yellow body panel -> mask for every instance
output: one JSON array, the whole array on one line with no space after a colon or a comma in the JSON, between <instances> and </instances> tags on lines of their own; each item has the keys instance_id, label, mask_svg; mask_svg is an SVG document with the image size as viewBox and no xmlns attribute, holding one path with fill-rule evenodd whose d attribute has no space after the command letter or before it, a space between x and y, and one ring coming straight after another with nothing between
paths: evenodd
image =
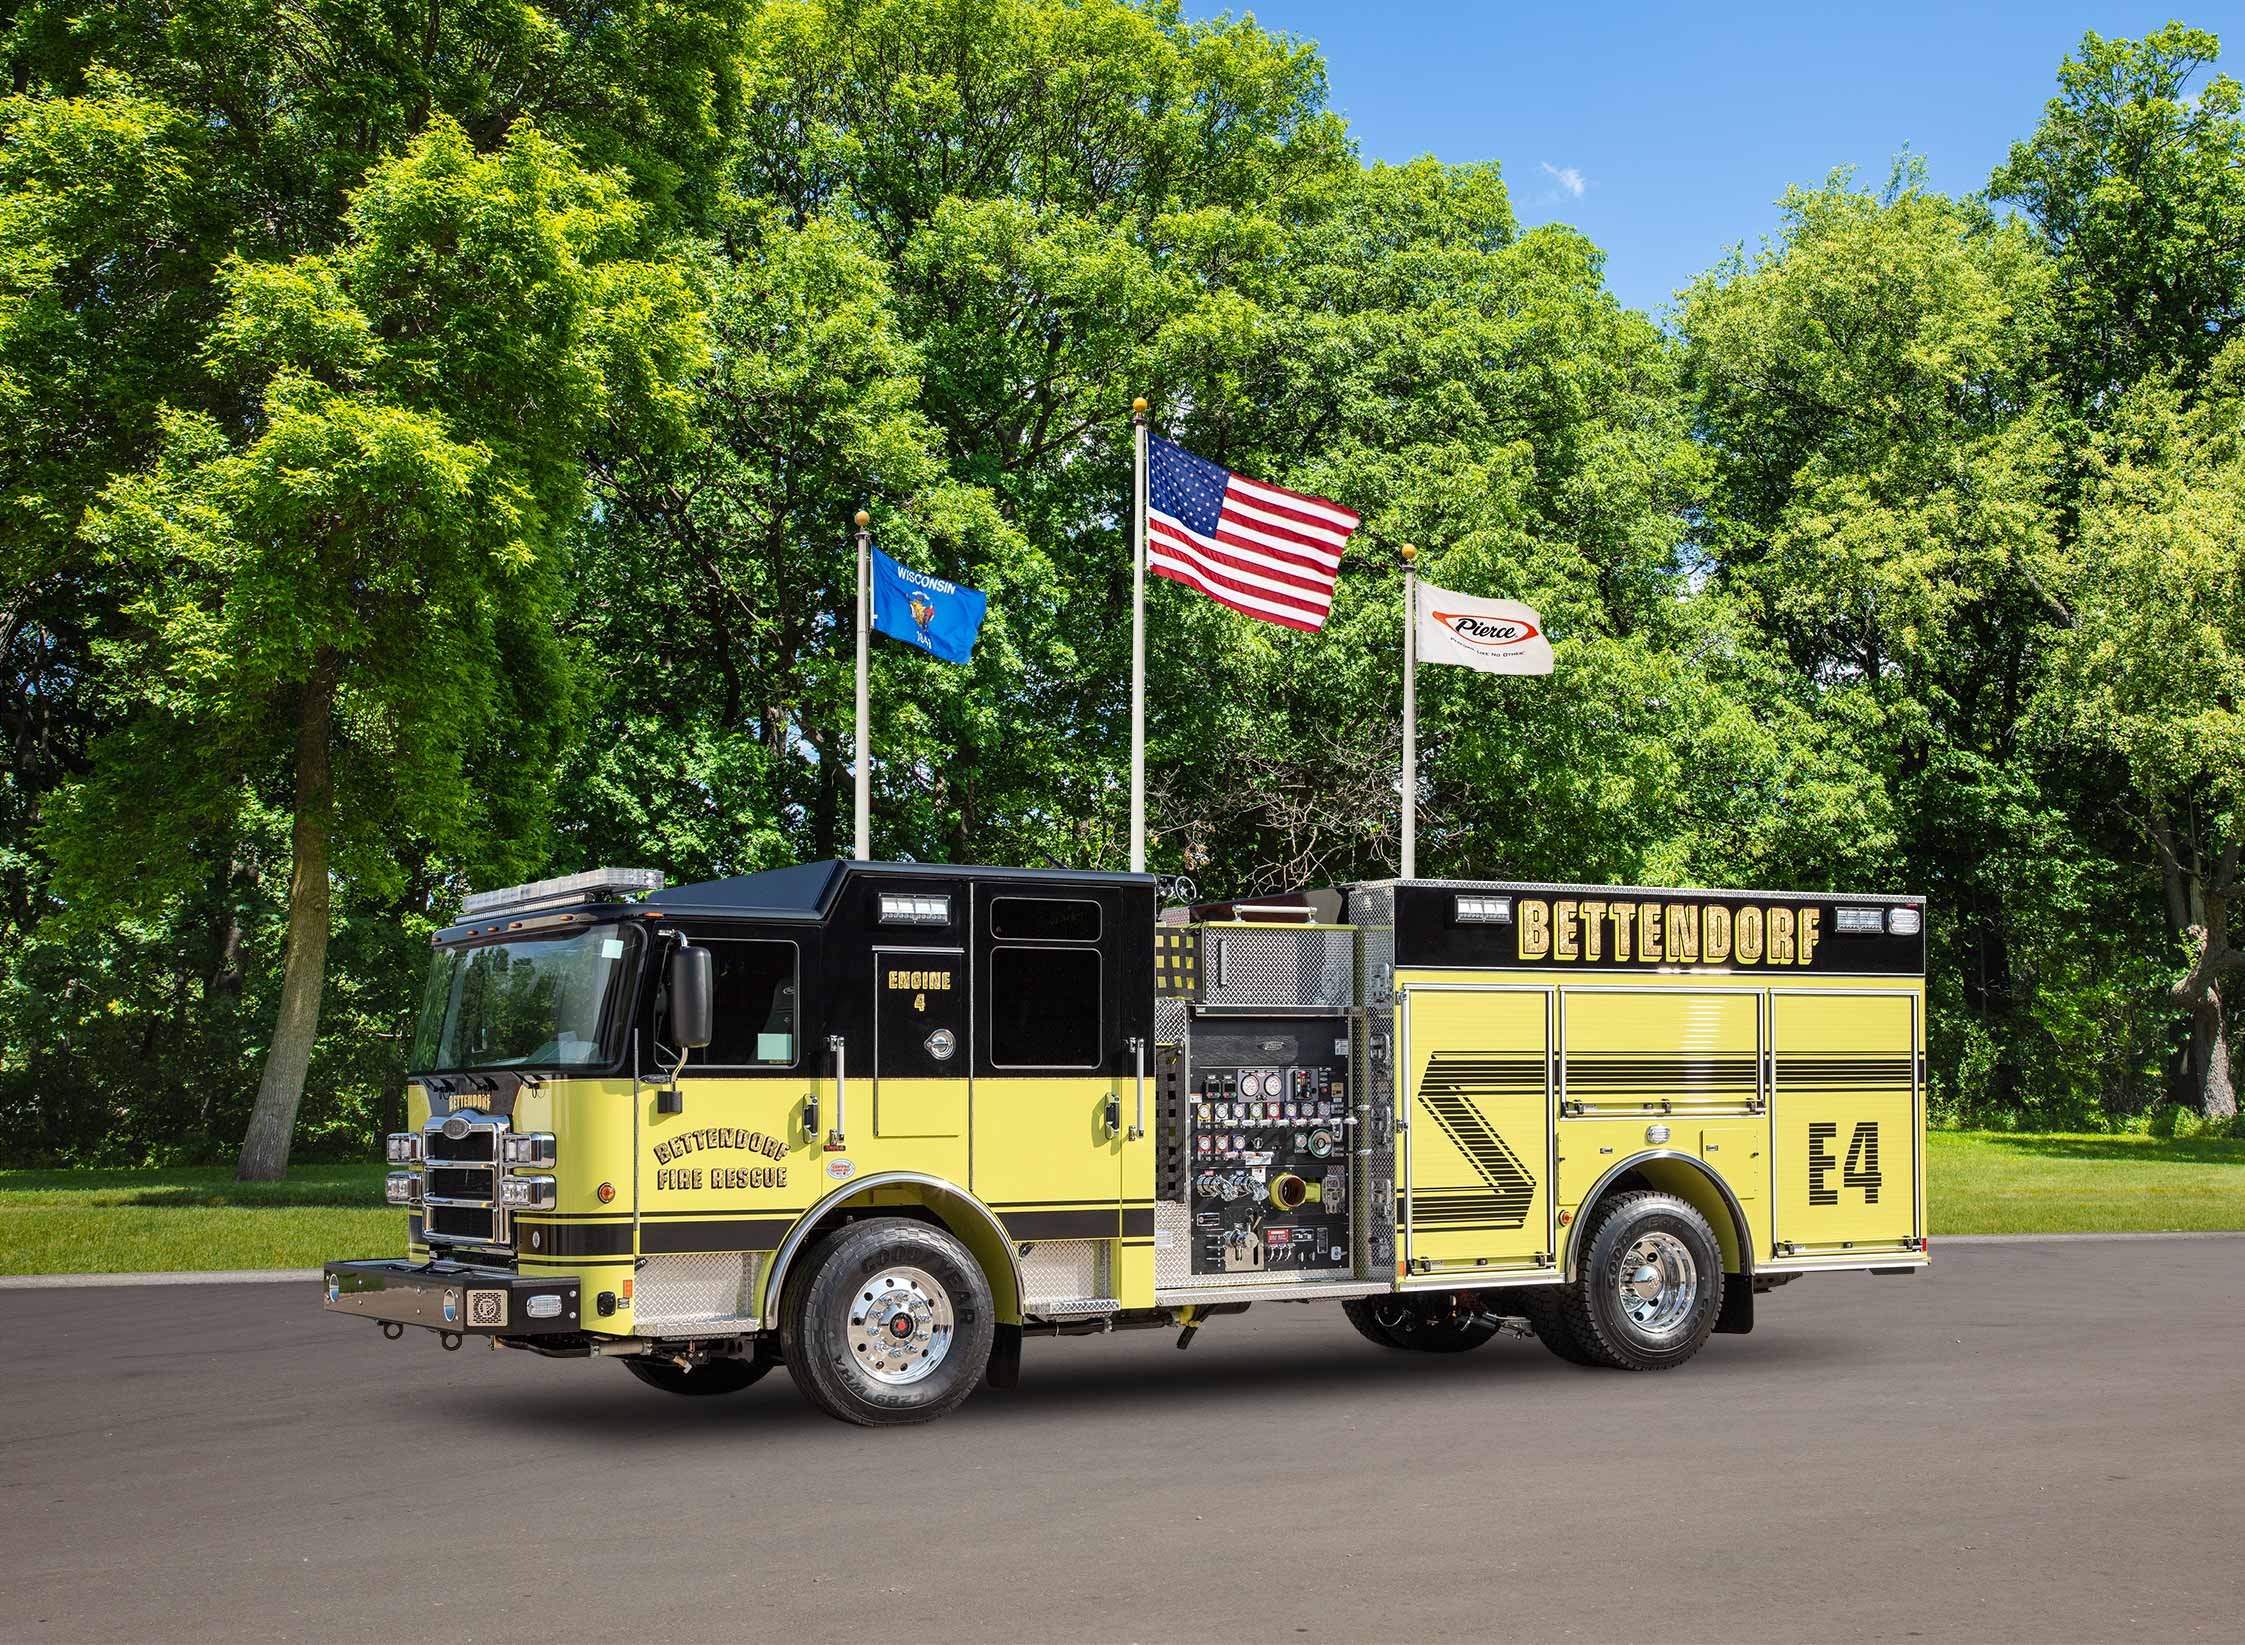
<instances>
[{"instance_id":1,"label":"yellow body panel","mask_svg":"<svg viewBox=\"0 0 2245 1645\"><path fill-rule=\"evenodd\" d=\"M1804 1254L1834 1254L1868 1245L1898 1245L1921 1232L1917 1170L1921 1152L1915 1096L1919 1014L1914 998L1833 991L1778 991L1773 998L1773 1042L1776 1208L1775 1238Z\"/></svg>"},{"instance_id":2,"label":"yellow body panel","mask_svg":"<svg viewBox=\"0 0 2245 1645\"><path fill-rule=\"evenodd\" d=\"M1003 1218L1008 1209L1058 1209L1104 1206L1114 1210L1114 1225L1104 1237L1119 1237L1123 1146L1120 1136L1108 1133L1105 1120L1109 1102L1118 1099L1127 1107L1135 1098L1122 1082L1099 1076L989 1078L975 1082L971 1190Z\"/></svg>"},{"instance_id":3,"label":"yellow body panel","mask_svg":"<svg viewBox=\"0 0 2245 1645\"><path fill-rule=\"evenodd\" d=\"M1408 1158L1403 1251L1414 1272L1544 1266L1552 1249L1549 1151L1548 990L1541 987L1516 991L1415 988L1408 997L1409 1131L1403 1142Z\"/></svg>"},{"instance_id":4,"label":"yellow body panel","mask_svg":"<svg viewBox=\"0 0 2245 1645\"><path fill-rule=\"evenodd\" d=\"M1731 1267L1750 1252L1754 1267L1771 1269L1906 1248L1922 1234L1922 1110L1916 1074L1923 1029L1922 981L1915 977L1834 977L1818 988L1756 987L1754 978L1679 971L1610 974L1555 990L1560 1059L1571 1079L1586 1067L1623 1068L1632 1057L1668 1060L1669 1068L1627 1068L1572 1113L1583 1085L1570 1082L1554 1131L1553 1210L1568 1219L1556 1236L1562 1266L1589 1195L1618 1168L1632 1170L1659 1189L1689 1197L1715 1227ZM1554 987L1546 973L1404 969L1395 974L1397 990L1410 989L1413 1078L1423 1074L1428 1047L1422 1008L1440 999L1439 1041L1538 1041L1513 1004L1476 1027L1471 1004L1536 997L1495 991L1507 986ZM1867 1136L1857 1144L1858 1127L1876 1126L1878 1186L1872 1201ZM1432 1128L1419 1118L1414 1085L1411 1165ZM1412 1228L1411 1256L1422 1257L1422 1229ZM1767 1102L1759 1106L1764 1077L1754 1064L1767 1057ZM1730 1206L1747 1224L1742 1253ZM1435 993L1443 984L1472 991Z\"/></svg>"},{"instance_id":5,"label":"yellow body panel","mask_svg":"<svg viewBox=\"0 0 2245 1645\"><path fill-rule=\"evenodd\" d=\"M875 1135L884 1140L903 1138L956 1138L965 1135L968 1106L968 1082L960 1079L886 1078L877 1081L873 1096L873 1123Z\"/></svg>"},{"instance_id":6,"label":"yellow body panel","mask_svg":"<svg viewBox=\"0 0 2245 1645\"><path fill-rule=\"evenodd\" d=\"M1643 988L1622 984L1565 987L1561 991L1564 1098L1571 1109L1591 1112L1605 1110L1741 1109L1751 1107L1757 1097L1763 991L1757 989Z\"/></svg>"}]
</instances>

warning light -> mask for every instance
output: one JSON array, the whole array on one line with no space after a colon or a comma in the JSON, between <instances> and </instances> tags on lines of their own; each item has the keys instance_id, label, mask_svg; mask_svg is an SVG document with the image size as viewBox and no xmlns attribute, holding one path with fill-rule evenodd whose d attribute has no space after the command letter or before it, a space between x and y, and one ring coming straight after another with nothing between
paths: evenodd
<instances>
[{"instance_id":1,"label":"warning light","mask_svg":"<svg viewBox=\"0 0 2245 1645\"><path fill-rule=\"evenodd\" d=\"M605 1204L610 1203L614 1200L616 1192L613 1183L604 1181L598 1185L596 1196L601 1203Z\"/></svg>"}]
</instances>

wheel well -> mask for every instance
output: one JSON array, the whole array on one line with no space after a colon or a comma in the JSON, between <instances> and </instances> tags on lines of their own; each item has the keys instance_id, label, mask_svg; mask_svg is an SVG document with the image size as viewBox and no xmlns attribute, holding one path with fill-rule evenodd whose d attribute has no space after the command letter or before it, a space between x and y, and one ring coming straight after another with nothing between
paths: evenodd
<instances>
[{"instance_id":1,"label":"wheel well","mask_svg":"<svg viewBox=\"0 0 2245 1645\"><path fill-rule=\"evenodd\" d=\"M793 1228L774 1257L774 1272L766 1277L764 1315L767 1325L776 1325L783 1288L800 1269L800 1257L833 1230L872 1217L903 1217L945 1229L964 1245L989 1282L998 1324L1021 1324L1019 1268L1013 1249L993 1215L962 1190L934 1178L873 1178L835 1195Z\"/></svg>"},{"instance_id":2,"label":"wheel well","mask_svg":"<svg viewBox=\"0 0 2245 1645\"><path fill-rule=\"evenodd\" d=\"M1598 1208L1616 1195L1636 1191L1658 1191L1686 1201L1705 1218L1716 1237L1726 1272L1752 1273L1751 1238L1742 1209L1709 1168L1692 1156L1673 1153L1641 1156L1623 1164L1596 1185L1577 1212L1568 1234L1565 1268L1569 1280L1579 1271L1577 1235L1594 1225Z\"/></svg>"}]
</instances>

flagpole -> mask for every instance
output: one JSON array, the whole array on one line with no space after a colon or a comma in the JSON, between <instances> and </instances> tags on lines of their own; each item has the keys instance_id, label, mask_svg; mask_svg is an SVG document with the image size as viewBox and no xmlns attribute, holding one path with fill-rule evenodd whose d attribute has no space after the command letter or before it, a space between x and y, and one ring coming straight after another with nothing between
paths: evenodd
<instances>
[{"instance_id":1,"label":"flagpole","mask_svg":"<svg viewBox=\"0 0 2245 1645\"><path fill-rule=\"evenodd\" d=\"M854 757L855 761L854 794L855 826L854 859L870 861L870 754L869 731L870 514L862 509L855 514L857 589Z\"/></svg>"},{"instance_id":2,"label":"flagpole","mask_svg":"<svg viewBox=\"0 0 2245 1645\"><path fill-rule=\"evenodd\" d=\"M1145 739L1144 688L1145 664L1144 599L1147 533L1148 489L1148 401L1138 397L1131 402L1134 431L1134 476L1132 570L1132 640L1129 867L1133 874L1145 871L1145 802L1144 779Z\"/></svg>"},{"instance_id":3,"label":"flagpole","mask_svg":"<svg viewBox=\"0 0 2245 1645\"><path fill-rule=\"evenodd\" d=\"M1398 548L1405 565L1404 634L1403 743L1401 782L1401 877L1406 880L1416 878L1417 751L1415 674L1417 657L1416 634L1417 623L1415 569L1416 547L1405 543Z\"/></svg>"}]
</instances>

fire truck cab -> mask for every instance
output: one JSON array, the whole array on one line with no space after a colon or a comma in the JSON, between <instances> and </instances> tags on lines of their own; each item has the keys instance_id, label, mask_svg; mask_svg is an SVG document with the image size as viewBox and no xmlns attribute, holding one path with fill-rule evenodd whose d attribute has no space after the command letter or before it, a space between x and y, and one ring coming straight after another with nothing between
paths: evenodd
<instances>
[{"instance_id":1,"label":"fire truck cab","mask_svg":"<svg viewBox=\"0 0 2245 1645\"><path fill-rule=\"evenodd\" d=\"M612 1357L657 1390L710 1395L745 1388L778 1364L824 1409L861 1424L923 1421L1018 1375L1024 1338L1165 1325L1181 1334L1261 1300L1334 1300L1363 1336L1396 1351L1461 1351L1514 1323L1569 1360L1638 1371L1683 1364L1715 1333L1751 1330L1757 1296L1808 1272L1923 1267L1923 899L1426 880L1355 884L1260 900L1160 908L1152 875L829 861L674 888L650 871L600 870L471 898L462 921L438 933L413 1050L409 1129L389 1137L389 1193L405 1217L404 1256L327 1265L328 1310L557 1357Z\"/></svg>"}]
</instances>

